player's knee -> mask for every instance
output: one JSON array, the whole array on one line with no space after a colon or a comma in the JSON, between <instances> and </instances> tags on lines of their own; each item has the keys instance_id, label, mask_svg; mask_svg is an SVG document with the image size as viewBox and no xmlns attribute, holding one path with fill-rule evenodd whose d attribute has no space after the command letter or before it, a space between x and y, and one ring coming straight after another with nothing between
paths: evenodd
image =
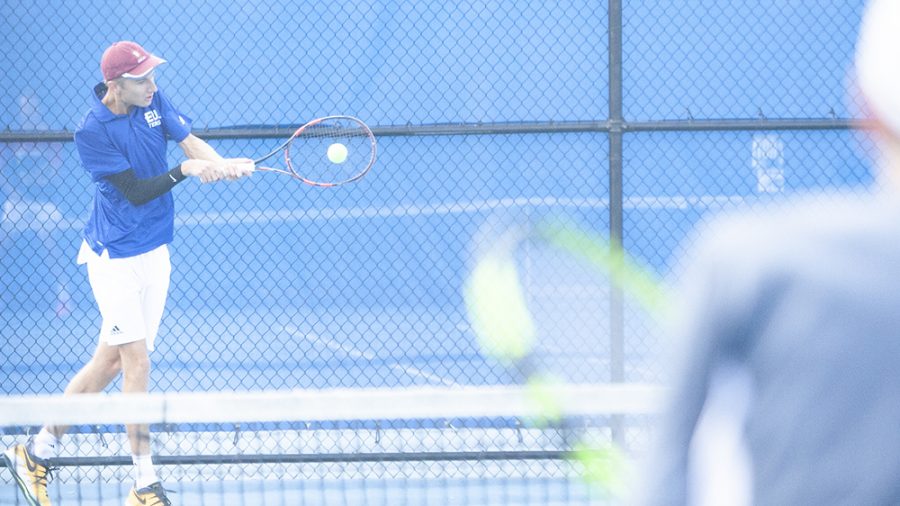
<instances>
[{"instance_id":1,"label":"player's knee","mask_svg":"<svg viewBox=\"0 0 900 506\"><path fill-rule=\"evenodd\" d=\"M150 362L149 357L145 354L135 354L129 356L123 357L121 363L123 374L128 377L145 377L149 375L150 367Z\"/></svg>"},{"instance_id":2,"label":"player's knee","mask_svg":"<svg viewBox=\"0 0 900 506\"><path fill-rule=\"evenodd\" d=\"M121 370L121 362L118 356L110 356L106 357L100 356L96 356L92 358L92 365L97 372L106 377L115 377Z\"/></svg>"}]
</instances>

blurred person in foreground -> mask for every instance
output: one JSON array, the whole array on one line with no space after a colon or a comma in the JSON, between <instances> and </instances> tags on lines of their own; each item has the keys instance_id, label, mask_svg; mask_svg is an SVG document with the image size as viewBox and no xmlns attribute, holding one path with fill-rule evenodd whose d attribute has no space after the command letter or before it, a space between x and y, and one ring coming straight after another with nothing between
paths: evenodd
<instances>
[{"instance_id":1,"label":"blurred person in foreground","mask_svg":"<svg viewBox=\"0 0 900 506\"><path fill-rule=\"evenodd\" d=\"M166 61L131 41L118 41L106 49L99 65L104 80L93 88L93 104L73 136L81 162L94 187L94 199L91 215L85 227L77 262L86 265L89 281L102 318L97 348L89 362L69 381L64 395L101 392L121 374L124 393L147 393L149 385L150 364L149 353L154 349L168 293L171 267L168 245L174 239L174 187L191 176L205 183L248 176L254 171L253 161L245 158L224 159L208 144L191 133L191 120L180 112L157 86L155 69ZM14 445L1 455L29 505L50 505L47 485L60 442L67 426L46 426L28 442ZM132 454L134 482L125 504L165 506L171 504L155 470L151 453L149 427L145 424L127 424L126 429ZM179 143L186 160L171 169L166 165L169 140Z\"/></svg>"},{"instance_id":2,"label":"blurred person in foreground","mask_svg":"<svg viewBox=\"0 0 900 506\"><path fill-rule=\"evenodd\" d=\"M692 476L698 427L725 370L740 371L747 396L725 399L727 409L738 410L748 473L746 503L765 505L900 505L900 398L900 59L900 0L874 0L866 8L856 50L855 81L874 126L871 132L879 152L877 183L870 191L845 191L806 196L765 208L720 217L703 227L685 261L688 266L681 277L674 337L684 360L676 370L673 391L662 420L656 447L650 452L637 504L669 506L701 503L702 495L691 483L711 480L709 475Z\"/></svg>"}]
</instances>

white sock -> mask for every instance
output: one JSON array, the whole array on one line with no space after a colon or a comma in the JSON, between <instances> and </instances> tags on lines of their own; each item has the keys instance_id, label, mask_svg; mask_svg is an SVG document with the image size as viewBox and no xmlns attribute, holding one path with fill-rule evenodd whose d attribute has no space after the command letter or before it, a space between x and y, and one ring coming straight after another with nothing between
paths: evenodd
<instances>
[{"instance_id":1,"label":"white sock","mask_svg":"<svg viewBox=\"0 0 900 506\"><path fill-rule=\"evenodd\" d=\"M132 455L132 459L134 464L134 476L137 489L142 489L158 481L159 481L154 468L151 455Z\"/></svg>"},{"instance_id":2,"label":"white sock","mask_svg":"<svg viewBox=\"0 0 900 506\"><path fill-rule=\"evenodd\" d=\"M55 436L45 427L34 437L31 451L37 458L44 459L52 458L57 456L57 448L59 441L57 437Z\"/></svg>"}]
</instances>

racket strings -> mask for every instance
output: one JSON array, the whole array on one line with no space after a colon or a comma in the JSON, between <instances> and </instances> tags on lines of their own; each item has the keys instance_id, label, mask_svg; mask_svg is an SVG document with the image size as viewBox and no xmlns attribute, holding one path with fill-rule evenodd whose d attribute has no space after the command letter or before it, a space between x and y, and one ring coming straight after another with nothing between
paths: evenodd
<instances>
[{"instance_id":1,"label":"racket strings","mask_svg":"<svg viewBox=\"0 0 900 506\"><path fill-rule=\"evenodd\" d=\"M375 142L371 131L362 123L352 119L342 118L328 119L309 125L297 133L285 151L285 160L292 171L308 182L327 184L339 184L357 179L366 173L374 162L375 154Z\"/></svg>"}]
</instances>

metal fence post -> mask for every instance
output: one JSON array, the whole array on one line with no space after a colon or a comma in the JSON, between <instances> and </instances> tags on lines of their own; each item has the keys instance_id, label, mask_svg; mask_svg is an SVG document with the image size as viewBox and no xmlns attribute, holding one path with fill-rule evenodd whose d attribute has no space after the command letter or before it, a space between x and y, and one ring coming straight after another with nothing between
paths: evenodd
<instances>
[{"instance_id":1,"label":"metal fence post","mask_svg":"<svg viewBox=\"0 0 900 506\"><path fill-rule=\"evenodd\" d=\"M622 7L621 0L609 0L609 7L609 142L609 196L610 242L612 247L621 247L623 243L623 128L622 79ZM610 381L615 383L624 381L624 315L622 294L619 289L611 286L610 313ZM623 425L621 417L617 416L612 419L611 425L613 438L617 443L624 443Z\"/></svg>"}]
</instances>

